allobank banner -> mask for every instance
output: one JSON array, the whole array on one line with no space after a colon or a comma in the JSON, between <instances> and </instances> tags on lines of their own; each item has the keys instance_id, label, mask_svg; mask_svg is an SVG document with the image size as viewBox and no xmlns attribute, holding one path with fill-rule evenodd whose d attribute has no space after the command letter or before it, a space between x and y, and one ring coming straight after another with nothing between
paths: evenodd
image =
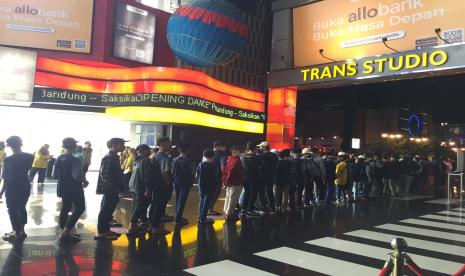
<instances>
[{"instance_id":1,"label":"allobank banner","mask_svg":"<svg viewBox=\"0 0 465 276\"><path fill-rule=\"evenodd\" d=\"M294 47L294 63L298 66L303 66L327 63L330 61L320 56L320 49L324 50L325 56L338 61L342 60L387 54L394 52L383 45L382 38L387 38L387 43L390 47L399 51L406 51L431 47L446 44L436 36L435 30L440 28L442 37L452 44L464 42L465 12L465 0L324 0L297 8L293 10Z\"/></svg>"},{"instance_id":2,"label":"allobank banner","mask_svg":"<svg viewBox=\"0 0 465 276\"><path fill-rule=\"evenodd\" d=\"M93 12L93 0L0 0L0 44L5 45L75 52L89 53L91 46L92 20Z\"/></svg>"}]
</instances>

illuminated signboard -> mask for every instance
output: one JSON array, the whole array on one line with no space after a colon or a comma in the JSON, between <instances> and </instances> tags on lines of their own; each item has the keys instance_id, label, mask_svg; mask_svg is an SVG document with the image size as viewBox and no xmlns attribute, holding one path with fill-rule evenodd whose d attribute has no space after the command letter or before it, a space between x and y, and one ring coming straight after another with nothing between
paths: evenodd
<instances>
[{"instance_id":1,"label":"illuminated signboard","mask_svg":"<svg viewBox=\"0 0 465 276\"><path fill-rule=\"evenodd\" d=\"M385 54L393 52L382 44L382 39L387 38L389 46L401 52L446 44L436 36L435 29L441 28L441 36L451 44L464 42L465 15L465 0L449 0L445 1L431 0L364 0L360 1L348 0L324 0L293 9L294 47L294 65L303 66L328 63L328 59L323 58L319 53L320 49L324 50L325 55L336 60L343 60Z\"/></svg>"},{"instance_id":2,"label":"illuminated signboard","mask_svg":"<svg viewBox=\"0 0 465 276\"><path fill-rule=\"evenodd\" d=\"M151 67L127 68L106 68L87 66L69 63L62 61L44 58L39 58L37 68L33 103L106 108L108 114L127 120L140 121L156 121L191 124L255 133L263 133L266 120L265 111L265 95L259 92L247 90L218 81L200 72L177 68Z\"/></svg>"},{"instance_id":3,"label":"illuminated signboard","mask_svg":"<svg viewBox=\"0 0 465 276\"><path fill-rule=\"evenodd\" d=\"M0 0L0 44L32 48L39 48L64 51L89 53L91 48L92 21L94 2L93 0L67 0L63 1L51 0Z\"/></svg>"},{"instance_id":4,"label":"illuminated signboard","mask_svg":"<svg viewBox=\"0 0 465 276\"><path fill-rule=\"evenodd\" d=\"M9 105L28 105L31 103L32 99L37 56L35 52L11 48L5 47L0 47L0 104Z\"/></svg>"},{"instance_id":5,"label":"illuminated signboard","mask_svg":"<svg viewBox=\"0 0 465 276\"><path fill-rule=\"evenodd\" d=\"M155 26L156 18L154 14L150 12L118 1L116 4L115 21L114 25L113 54L117 57L148 64L152 64L155 44Z\"/></svg>"},{"instance_id":6,"label":"illuminated signboard","mask_svg":"<svg viewBox=\"0 0 465 276\"><path fill-rule=\"evenodd\" d=\"M465 71L465 44L460 44L449 46L437 47L425 49L372 57L368 57L340 62L304 67L287 70L270 72L268 76L268 85L270 88L277 87L286 87L298 85L305 85L309 88L346 85L371 82L376 82L382 80L397 79L406 79L421 76L431 76L442 75L450 73L459 73Z\"/></svg>"}]
</instances>

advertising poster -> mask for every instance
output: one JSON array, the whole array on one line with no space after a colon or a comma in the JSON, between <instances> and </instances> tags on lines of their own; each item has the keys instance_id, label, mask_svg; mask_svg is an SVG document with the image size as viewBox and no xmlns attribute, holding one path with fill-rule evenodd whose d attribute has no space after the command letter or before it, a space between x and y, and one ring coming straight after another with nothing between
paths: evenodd
<instances>
[{"instance_id":1,"label":"advertising poster","mask_svg":"<svg viewBox=\"0 0 465 276\"><path fill-rule=\"evenodd\" d=\"M320 49L324 49L324 55L337 61L391 53L394 52L383 45L382 38L387 38L387 44L392 48L400 52L418 49L422 49L445 44L436 34L435 30L441 28L440 35L451 44L464 43L465 13L465 0L449 0L445 1L431 0L324 0L296 8L293 12L294 46L294 63L298 66L305 66L332 62L320 55Z\"/></svg>"},{"instance_id":2,"label":"advertising poster","mask_svg":"<svg viewBox=\"0 0 465 276\"><path fill-rule=\"evenodd\" d=\"M113 50L114 56L121 58L148 64L153 64L155 29L156 19L155 15L148 11L129 5L122 3L118 1L116 5L116 9L114 31L114 45Z\"/></svg>"},{"instance_id":3,"label":"advertising poster","mask_svg":"<svg viewBox=\"0 0 465 276\"><path fill-rule=\"evenodd\" d=\"M94 0L0 0L0 45L15 46L75 52L90 53L91 45L92 24Z\"/></svg>"},{"instance_id":4,"label":"advertising poster","mask_svg":"<svg viewBox=\"0 0 465 276\"><path fill-rule=\"evenodd\" d=\"M5 47L0 47L0 64L2 65L0 69L0 104L9 105L28 105L32 102L36 65L37 54L35 52Z\"/></svg>"}]
</instances>

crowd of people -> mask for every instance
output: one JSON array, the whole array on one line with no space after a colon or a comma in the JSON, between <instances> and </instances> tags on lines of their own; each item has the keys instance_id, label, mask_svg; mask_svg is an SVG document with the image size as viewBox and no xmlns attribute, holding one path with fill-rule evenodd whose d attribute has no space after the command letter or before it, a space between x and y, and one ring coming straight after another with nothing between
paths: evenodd
<instances>
[{"instance_id":1,"label":"crowd of people","mask_svg":"<svg viewBox=\"0 0 465 276\"><path fill-rule=\"evenodd\" d=\"M266 141L258 144L249 141L244 149L234 146L227 151L225 142L215 141L212 148L205 149L200 165L191 154L191 145L182 142L178 147L173 147L169 138L163 136L157 140L157 147L153 149L143 143L134 149L125 146L126 141L121 138L112 138L107 143L109 152L102 158L98 177L96 193L103 196L98 217L96 240L116 240L120 235L109 228L118 223L114 221L113 214L123 192L130 192L133 196L132 214L127 232L127 236L139 236L149 232L155 235L165 235L170 233L163 227L163 223L174 221L176 228L190 224L183 214L192 186L197 182L199 193L198 224L214 224L212 217L223 215L226 221L235 221L241 219L252 219L262 215L280 213L315 206L340 205L379 196L407 196L414 192L420 192L430 180L431 175L439 180L452 170L452 165L446 160L426 160L418 156L386 157L371 154L359 155L344 153L322 153L316 148L274 151ZM6 157L4 152L5 144L0 141L0 160L3 164L3 177L4 183L0 196L5 193L8 211L13 231L4 235L3 239L7 241L24 240L27 236L23 228L27 222L26 206L35 174L39 174L38 185L43 185L48 161L52 158L46 144L33 155L21 152L22 142L21 137L13 136L6 139L6 145L11 148L13 155ZM85 210L84 188L89 185L86 176L91 160L92 150L90 142L86 142L84 147L79 146L74 138L65 138L62 143L63 152L54 162L53 175L57 180L57 194L62 200L62 207L59 218L60 241L78 242L82 239L73 230L78 220ZM175 217L167 216L166 207L174 191ZM225 200L222 212L216 211L221 191L225 188Z\"/></svg>"}]
</instances>

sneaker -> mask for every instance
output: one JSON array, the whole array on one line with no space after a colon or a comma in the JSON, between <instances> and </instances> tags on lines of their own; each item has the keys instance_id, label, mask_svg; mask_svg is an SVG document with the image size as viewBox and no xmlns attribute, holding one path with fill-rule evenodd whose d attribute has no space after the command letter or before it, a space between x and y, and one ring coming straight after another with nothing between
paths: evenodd
<instances>
[{"instance_id":1,"label":"sneaker","mask_svg":"<svg viewBox=\"0 0 465 276\"><path fill-rule=\"evenodd\" d=\"M118 235L114 235L113 232L109 231L108 232L96 235L94 238L94 240L116 240L120 237Z\"/></svg>"},{"instance_id":2,"label":"sneaker","mask_svg":"<svg viewBox=\"0 0 465 276\"><path fill-rule=\"evenodd\" d=\"M167 235L171 233L171 232L165 229L161 228L154 228L152 232L153 235Z\"/></svg>"}]
</instances>

